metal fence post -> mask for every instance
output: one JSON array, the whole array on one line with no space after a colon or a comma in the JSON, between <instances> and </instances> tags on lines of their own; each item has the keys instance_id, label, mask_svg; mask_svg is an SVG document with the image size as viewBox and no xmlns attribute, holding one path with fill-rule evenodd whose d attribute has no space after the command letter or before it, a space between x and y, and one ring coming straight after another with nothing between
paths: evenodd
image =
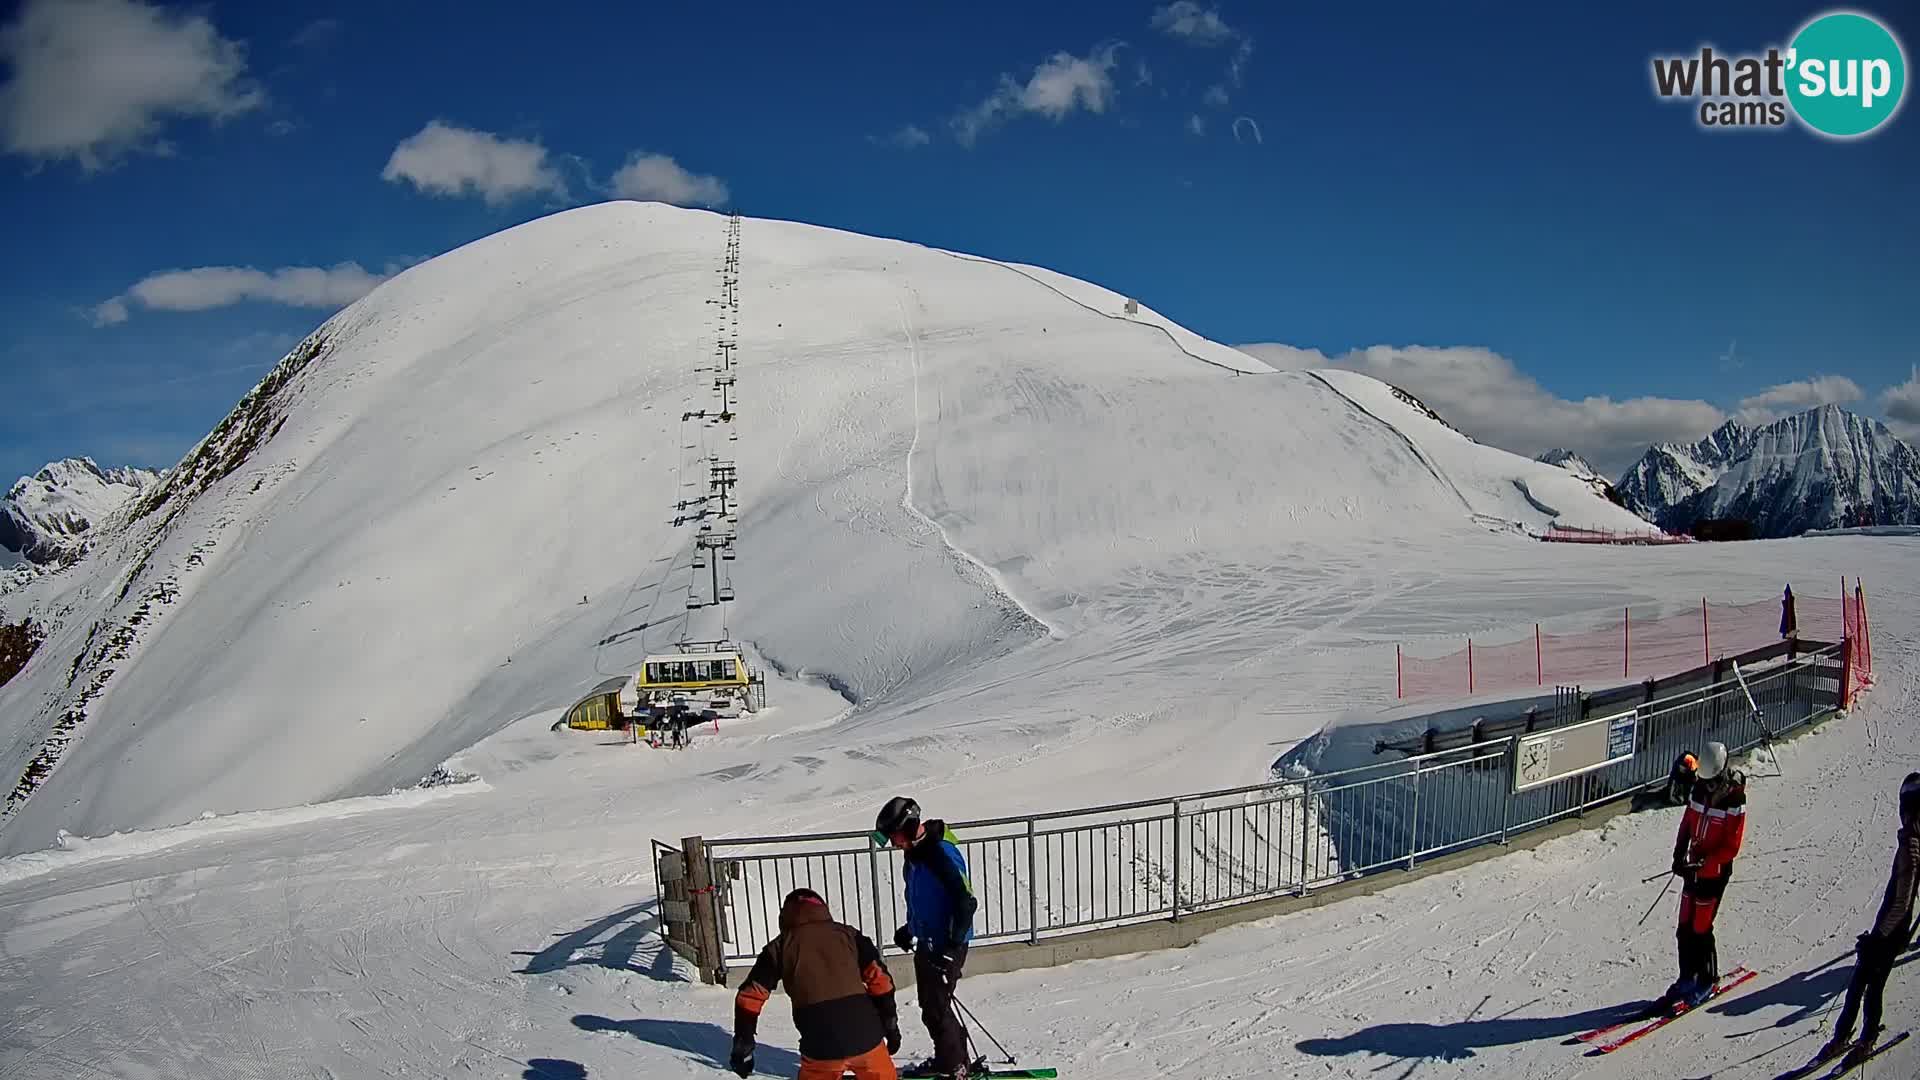
<instances>
[{"instance_id":1,"label":"metal fence post","mask_svg":"<svg viewBox=\"0 0 1920 1080\"><path fill-rule=\"evenodd\" d=\"M1172 857L1171 919L1177 922L1180 910L1181 858L1180 825L1180 800L1174 799L1172 803L1171 833Z\"/></svg>"},{"instance_id":2,"label":"metal fence post","mask_svg":"<svg viewBox=\"0 0 1920 1080\"><path fill-rule=\"evenodd\" d=\"M1037 901L1037 891L1035 818L1029 817L1026 822L1027 830L1027 859L1030 927L1028 938L1030 944L1037 943L1039 924L1039 911Z\"/></svg>"},{"instance_id":3,"label":"metal fence post","mask_svg":"<svg viewBox=\"0 0 1920 1080\"><path fill-rule=\"evenodd\" d=\"M876 942L890 940L882 913L881 900L879 847L869 841L870 881L874 916L873 937Z\"/></svg>"},{"instance_id":4,"label":"metal fence post","mask_svg":"<svg viewBox=\"0 0 1920 1080\"><path fill-rule=\"evenodd\" d=\"M1312 815L1311 777L1301 781L1300 792L1301 842L1300 847L1300 879L1297 893L1303 897L1307 894L1310 877L1310 871Z\"/></svg>"},{"instance_id":5,"label":"metal fence post","mask_svg":"<svg viewBox=\"0 0 1920 1080\"><path fill-rule=\"evenodd\" d=\"M1419 818L1421 762L1416 761L1414 770L1412 807L1407 868L1412 870L1415 860L1415 854L1418 850Z\"/></svg>"},{"instance_id":6,"label":"metal fence post","mask_svg":"<svg viewBox=\"0 0 1920 1080\"><path fill-rule=\"evenodd\" d=\"M1513 800L1511 786L1515 761L1514 757L1518 741L1516 737L1509 737L1506 742L1506 748L1503 760L1503 781L1501 786L1502 818L1499 842L1502 846L1507 845Z\"/></svg>"}]
</instances>

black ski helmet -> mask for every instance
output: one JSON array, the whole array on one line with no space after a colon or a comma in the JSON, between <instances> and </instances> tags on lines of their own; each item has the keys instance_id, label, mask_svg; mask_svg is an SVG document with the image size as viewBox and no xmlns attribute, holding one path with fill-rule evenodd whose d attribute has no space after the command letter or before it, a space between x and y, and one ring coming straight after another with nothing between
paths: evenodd
<instances>
[{"instance_id":1,"label":"black ski helmet","mask_svg":"<svg viewBox=\"0 0 1920 1080\"><path fill-rule=\"evenodd\" d=\"M888 801L876 816L874 834L883 844L896 835L910 832L919 824L921 811L916 801L908 797L896 796Z\"/></svg>"},{"instance_id":2,"label":"black ski helmet","mask_svg":"<svg viewBox=\"0 0 1920 1080\"><path fill-rule=\"evenodd\" d=\"M1901 787L1899 797L1899 807L1902 824L1909 829L1920 830L1920 772L1910 772L1905 778Z\"/></svg>"}]
</instances>

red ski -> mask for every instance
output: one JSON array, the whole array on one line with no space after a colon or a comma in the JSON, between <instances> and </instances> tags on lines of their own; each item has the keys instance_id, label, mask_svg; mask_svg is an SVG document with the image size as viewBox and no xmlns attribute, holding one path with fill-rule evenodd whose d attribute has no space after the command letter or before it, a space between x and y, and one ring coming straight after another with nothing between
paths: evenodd
<instances>
[{"instance_id":1,"label":"red ski","mask_svg":"<svg viewBox=\"0 0 1920 1080\"><path fill-rule=\"evenodd\" d=\"M1644 1023L1657 1017L1670 1015L1666 1012L1652 1011L1654 1007L1650 1005L1648 1013L1578 1034L1572 1038L1578 1042L1593 1043L1602 1041L1604 1037L1625 1028ZM1716 994L1731 985L1730 980L1749 972L1745 966L1738 966L1729 970L1722 978L1722 985L1716 988Z\"/></svg>"},{"instance_id":2,"label":"red ski","mask_svg":"<svg viewBox=\"0 0 1920 1080\"><path fill-rule=\"evenodd\" d=\"M1596 1049L1591 1053L1602 1054L1611 1053L1663 1027L1700 1007L1679 1005L1670 1013L1664 1014L1608 1041L1582 1038L1586 1041L1597 1042ZM1723 977L1706 1000L1711 1001L1756 977L1759 972L1739 967Z\"/></svg>"}]
</instances>

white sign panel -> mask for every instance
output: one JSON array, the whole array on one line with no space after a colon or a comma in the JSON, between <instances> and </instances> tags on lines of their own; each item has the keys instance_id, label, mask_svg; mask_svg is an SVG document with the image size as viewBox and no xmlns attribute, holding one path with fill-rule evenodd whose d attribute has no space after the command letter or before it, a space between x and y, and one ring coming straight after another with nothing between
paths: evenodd
<instances>
[{"instance_id":1,"label":"white sign panel","mask_svg":"<svg viewBox=\"0 0 1920 1080\"><path fill-rule=\"evenodd\" d=\"M1596 770L1632 758L1637 740L1637 712L1631 711L1552 730L1521 736L1516 744L1513 789L1516 793L1572 776Z\"/></svg>"}]
</instances>

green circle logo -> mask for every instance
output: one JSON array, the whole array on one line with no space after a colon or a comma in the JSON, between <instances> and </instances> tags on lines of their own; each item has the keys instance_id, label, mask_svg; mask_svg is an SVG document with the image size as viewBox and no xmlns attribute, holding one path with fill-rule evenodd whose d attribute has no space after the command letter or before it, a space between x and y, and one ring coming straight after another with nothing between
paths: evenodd
<instances>
[{"instance_id":1,"label":"green circle logo","mask_svg":"<svg viewBox=\"0 0 1920 1080\"><path fill-rule=\"evenodd\" d=\"M1866 15L1839 11L1818 17L1802 28L1789 46L1787 95L1796 114L1813 130L1831 137L1848 138L1863 135L1881 126L1898 111L1905 87L1905 59L1899 43L1883 25Z\"/></svg>"}]
</instances>

